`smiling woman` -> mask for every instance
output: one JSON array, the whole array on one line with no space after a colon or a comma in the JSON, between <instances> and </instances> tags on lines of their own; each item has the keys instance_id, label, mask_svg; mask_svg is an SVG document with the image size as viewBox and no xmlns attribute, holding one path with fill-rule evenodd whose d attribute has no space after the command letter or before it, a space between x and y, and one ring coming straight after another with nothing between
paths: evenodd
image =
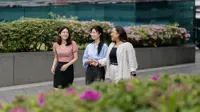
<instances>
[{"instance_id":1,"label":"smiling woman","mask_svg":"<svg viewBox=\"0 0 200 112\"><path fill-rule=\"evenodd\" d=\"M90 84L95 81L103 81L105 78L105 70L103 66L98 65L98 60L99 60L105 57L107 50L108 46L103 41L104 36L103 35L103 28L99 26L95 26L91 28L91 32L90 34L93 41L93 42L88 45L87 46L84 52L83 59L83 65L85 69L86 67L86 84Z\"/></svg>"},{"instance_id":2,"label":"smiling woman","mask_svg":"<svg viewBox=\"0 0 200 112\"><path fill-rule=\"evenodd\" d=\"M73 64L77 61L78 57L78 48L75 42L76 41L72 41L70 34L69 28L64 26L65 27L61 27L58 32L57 42L53 44L54 59L53 63L52 68L51 70L54 75L54 84L53 84L56 91L59 88L65 88L72 84L74 79L74 69Z\"/></svg>"}]
</instances>

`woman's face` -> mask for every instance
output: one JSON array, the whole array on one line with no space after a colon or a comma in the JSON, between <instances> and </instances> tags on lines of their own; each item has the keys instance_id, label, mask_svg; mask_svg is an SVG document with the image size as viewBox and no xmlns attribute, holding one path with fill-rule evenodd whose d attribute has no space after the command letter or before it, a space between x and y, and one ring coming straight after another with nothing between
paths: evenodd
<instances>
[{"instance_id":1,"label":"woman's face","mask_svg":"<svg viewBox=\"0 0 200 112\"><path fill-rule=\"evenodd\" d=\"M118 38L119 34L117 32L115 28L113 28L111 34L111 40L114 41L118 40Z\"/></svg>"},{"instance_id":2,"label":"woman's face","mask_svg":"<svg viewBox=\"0 0 200 112\"><path fill-rule=\"evenodd\" d=\"M90 34L92 39L95 40L99 39L100 38L100 34L94 29L93 28Z\"/></svg>"},{"instance_id":3,"label":"woman's face","mask_svg":"<svg viewBox=\"0 0 200 112\"><path fill-rule=\"evenodd\" d=\"M62 40L66 40L69 36L69 33L67 29L65 28L60 34L60 36Z\"/></svg>"}]
</instances>

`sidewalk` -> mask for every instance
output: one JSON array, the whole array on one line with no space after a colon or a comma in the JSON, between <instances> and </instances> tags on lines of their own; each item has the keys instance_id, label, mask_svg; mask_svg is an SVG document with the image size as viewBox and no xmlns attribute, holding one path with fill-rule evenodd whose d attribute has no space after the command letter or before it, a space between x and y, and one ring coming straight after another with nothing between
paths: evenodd
<instances>
[{"instance_id":1,"label":"sidewalk","mask_svg":"<svg viewBox=\"0 0 200 112\"><path fill-rule=\"evenodd\" d=\"M34 94L40 91L47 91L52 89L52 86L53 82L45 82L41 83L29 84L23 85L7 87L4 87L0 88L0 100L8 102L11 102L13 98L15 98L16 95L27 95ZM200 53L198 50L196 53L196 63L192 64L188 64L173 66L163 67L150 69L140 70L137 72L137 76L140 77L145 77L150 75L166 73L174 74L179 73L196 74L200 74ZM85 85L85 81L84 77L80 77L82 78L76 78L74 82L75 85Z\"/></svg>"}]
</instances>

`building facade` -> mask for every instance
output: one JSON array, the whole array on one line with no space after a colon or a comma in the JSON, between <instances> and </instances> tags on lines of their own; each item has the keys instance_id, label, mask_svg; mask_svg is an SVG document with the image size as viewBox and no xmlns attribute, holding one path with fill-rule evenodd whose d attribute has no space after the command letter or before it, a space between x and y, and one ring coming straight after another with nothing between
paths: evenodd
<instances>
[{"instance_id":1,"label":"building facade","mask_svg":"<svg viewBox=\"0 0 200 112\"><path fill-rule=\"evenodd\" d=\"M116 25L126 26L130 25L153 24L158 24L179 23L183 27L187 28L190 32L191 35L193 35L194 13L194 8L195 0L0 0L0 21L10 21L18 19L23 16L26 17L51 18L47 13L52 12L59 15L68 17L73 16L77 16L79 20L91 20L93 19L103 21L108 21L112 22Z\"/></svg>"}]
</instances>

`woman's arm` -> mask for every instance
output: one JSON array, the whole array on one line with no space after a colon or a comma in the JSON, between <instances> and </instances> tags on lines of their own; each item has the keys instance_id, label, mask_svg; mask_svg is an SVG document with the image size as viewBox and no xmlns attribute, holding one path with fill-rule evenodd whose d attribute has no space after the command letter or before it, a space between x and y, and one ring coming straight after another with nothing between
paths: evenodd
<instances>
[{"instance_id":1,"label":"woman's arm","mask_svg":"<svg viewBox=\"0 0 200 112\"><path fill-rule=\"evenodd\" d=\"M110 51L110 50L114 45L114 43L111 43L108 48L105 49L107 49L105 53L105 57L102 59L98 60L98 63L102 66L106 66L106 63L109 57Z\"/></svg>"},{"instance_id":2,"label":"woman's arm","mask_svg":"<svg viewBox=\"0 0 200 112\"><path fill-rule=\"evenodd\" d=\"M78 59L78 52L74 52L73 54L74 56L73 60L72 60L68 63L66 64L69 66L75 63Z\"/></svg>"},{"instance_id":3,"label":"woman's arm","mask_svg":"<svg viewBox=\"0 0 200 112\"><path fill-rule=\"evenodd\" d=\"M52 66L52 70L51 70L54 74L55 70L55 69L57 65L57 60L58 62L57 56L55 56L53 62Z\"/></svg>"},{"instance_id":4,"label":"woman's arm","mask_svg":"<svg viewBox=\"0 0 200 112\"><path fill-rule=\"evenodd\" d=\"M88 68L87 67L89 63L90 65L89 60L88 48L90 44L88 45L87 46L84 52L82 60L83 66L84 68Z\"/></svg>"},{"instance_id":5,"label":"woman's arm","mask_svg":"<svg viewBox=\"0 0 200 112\"><path fill-rule=\"evenodd\" d=\"M106 57L107 56L108 46L107 44L104 44L102 50L102 59Z\"/></svg>"},{"instance_id":6,"label":"woman's arm","mask_svg":"<svg viewBox=\"0 0 200 112\"><path fill-rule=\"evenodd\" d=\"M72 47L73 59L69 62L66 64L69 66L75 63L78 59L78 47L75 41L72 41Z\"/></svg>"},{"instance_id":7,"label":"woman's arm","mask_svg":"<svg viewBox=\"0 0 200 112\"><path fill-rule=\"evenodd\" d=\"M127 55L129 56L127 56L130 69L130 73L133 75L137 74L136 73L136 71L138 67L138 63L137 62L135 50L132 45L133 44L128 44L127 49Z\"/></svg>"},{"instance_id":8,"label":"woman's arm","mask_svg":"<svg viewBox=\"0 0 200 112\"><path fill-rule=\"evenodd\" d=\"M76 62L78 58L78 52L75 52L73 53L74 57L70 62L66 64L61 67L61 71L65 71L68 67Z\"/></svg>"},{"instance_id":9,"label":"woman's arm","mask_svg":"<svg viewBox=\"0 0 200 112\"><path fill-rule=\"evenodd\" d=\"M53 47L54 57L54 58L51 70L52 73L55 73L56 65L57 67L58 58L56 50L57 43L54 43Z\"/></svg>"}]
</instances>

